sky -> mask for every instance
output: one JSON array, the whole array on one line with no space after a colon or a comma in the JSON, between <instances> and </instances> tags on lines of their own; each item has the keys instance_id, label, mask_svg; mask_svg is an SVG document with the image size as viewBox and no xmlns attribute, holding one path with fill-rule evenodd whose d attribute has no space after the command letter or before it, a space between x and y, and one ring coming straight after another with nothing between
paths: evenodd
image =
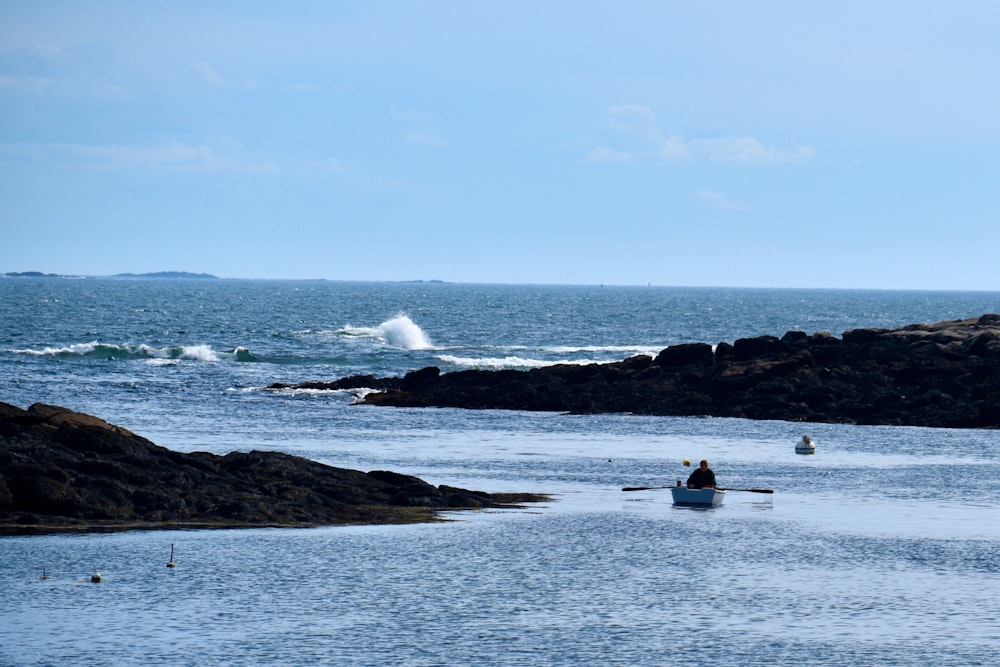
<instances>
[{"instance_id":1,"label":"sky","mask_svg":"<svg viewBox=\"0 0 1000 667\"><path fill-rule=\"evenodd\" d=\"M282 2L65 2L1 0L0 5L0 273L26 271L79 275L187 271L231 278L442 281L479 283L978 290L1000 290L1000 2L786 2L558 1Z\"/></svg>"}]
</instances>

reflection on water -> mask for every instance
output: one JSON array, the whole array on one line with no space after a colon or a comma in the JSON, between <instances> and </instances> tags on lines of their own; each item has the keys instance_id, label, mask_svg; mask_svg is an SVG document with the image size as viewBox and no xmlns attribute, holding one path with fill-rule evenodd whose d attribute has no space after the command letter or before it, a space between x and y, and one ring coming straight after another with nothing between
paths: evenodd
<instances>
[{"instance_id":1,"label":"reflection on water","mask_svg":"<svg viewBox=\"0 0 1000 667\"><path fill-rule=\"evenodd\" d=\"M521 510L450 513L451 523L415 526L133 533L0 538L0 664L219 665L269 664L424 665L663 665L683 660L685 664L770 665L987 665L1000 636L1000 563L995 509L1000 502L1000 467L992 433L812 425L820 451L808 457L794 455L797 426L727 420L659 419L417 411L397 430L390 410L380 437L286 440L284 450L346 467L396 469L431 481L493 491L519 490L555 493L558 500ZM774 487L775 494L729 493L723 507L703 511L673 508L666 488L623 494L621 486L671 484L688 473L681 461L708 457L723 484L736 488ZM103 583L88 583L94 569L102 573ZM174 544L176 569L165 567ZM957 482L974 476L975 488Z\"/></svg>"},{"instance_id":2,"label":"reflection on water","mask_svg":"<svg viewBox=\"0 0 1000 667\"><path fill-rule=\"evenodd\" d=\"M721 655L731 665L802 664L984 665L1000 638L1000 572L995 537L947 535L950 511L940 510L922 527L896 524L916 507L909 500L876 502L867 518L864 505L845 497L808 498L799 492L760 499L752 494L730 494L723 508L699 512L670 507L668 495L650 491L625 496L617 488L583 483L569 486L561 501L526 510L454 513L455 523L394 527L168 532L4 538L0 543L3 559L0 663L20 665L63 664L168 665L182 664L521 665L660 665L683 659L688 664L715 664ZM87 583L94 568L101 570L103 584ZM174 543L177 569L165 568ZM590 466L564 459L556 467Z\"/></svg>"}]
</instances>

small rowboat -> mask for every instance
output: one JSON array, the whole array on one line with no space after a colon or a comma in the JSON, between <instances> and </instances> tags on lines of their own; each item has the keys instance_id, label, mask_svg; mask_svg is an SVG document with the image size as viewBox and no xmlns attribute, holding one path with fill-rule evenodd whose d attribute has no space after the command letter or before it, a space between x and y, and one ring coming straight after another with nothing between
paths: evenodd
<instances>
[{"instance_id":1,"label":"small rowboat","mask_svg":"<svg viewBox=\"0 0 1000 667\"><path fill-rule=\"evenodd\" d=\"M726 491L722 489L713 489L709 488L699 489L692 489L681 486L671 488L674 505L683 506L714 507L722 504L725 497Z\"/></svg>"}]
</instances>

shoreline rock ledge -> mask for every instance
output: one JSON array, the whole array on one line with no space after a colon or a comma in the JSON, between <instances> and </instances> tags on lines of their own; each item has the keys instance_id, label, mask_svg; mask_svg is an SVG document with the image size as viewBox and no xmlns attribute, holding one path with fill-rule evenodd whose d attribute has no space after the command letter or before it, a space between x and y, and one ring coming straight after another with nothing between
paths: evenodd
<instances>
[{"instance_id":1,"label":"shoreline rock ledge","mask_svg":"<svg viewBox=\"0 0 1000 667\"><path fill-rule=\"evenodd\" d=\"M337 468L279 452L235 452L222 456L204 452L183 453L161 447L144 438L98 418L61 407L36 404L26 410L0 402L0 534L38 533L71 530L100 530L265 527L302 527L349 524L398 524L440 520L439 512L447 510L520 507L525 503L548 501L546 496L534 494L494 494L429 484L417 478L389 471L366 472Z\"/></svg>"},{"instance_id":2,"label":"shoreline rock ledge","mask_svg":"<svg viewBox=\"0 0 1000 667\"><path fill-rule=\"evenodd\" d=\"M787 332L780 338L768 335L737 340L732 344L687 343L668 347L655 356L636 356L620 362L584 365L562 364L528 370L466 370L442 374L437 367L427 367L398 378L353 377L330 383L304 383L301 387L340 389L375 388L358 403L402 407L438 407L658 415L727 417L782 421L993 429L1000 427L1000 315L988 314L977 318L911 325L896 329L858 329L845 332L840 340L828 333Z\"/></svg>"}]
</instances>

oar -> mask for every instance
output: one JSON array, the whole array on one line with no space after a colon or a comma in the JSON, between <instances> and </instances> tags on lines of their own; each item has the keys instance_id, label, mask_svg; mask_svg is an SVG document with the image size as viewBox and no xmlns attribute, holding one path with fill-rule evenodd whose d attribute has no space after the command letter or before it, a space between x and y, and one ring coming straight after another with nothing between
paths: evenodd
<instances>
[{"instance_id":1,"label":"oar","mask_svg":"<svg viewBox=\"0 0 1000 667\"><path fill-rule=\"evenodd\" d=\"M622 490L623 492L638 491L656 489L675 488L671 486L653 486L651 487L623 487Z\"/></svg>"},{"instance_id":2,"label":"oar","mask_svg":"<svg viewBox=\"0 0 1000 667\"><path fill-rule=\"evenodd\" d=\"M773 494L775 490L771 489L746 489L728 488L716 487L721 491L737 491L758 493ZM676 488L672 486L653 486L649 487L623 487L621 491L625 492L638 491L659 489Z\"/></svg>"}]
</instances>

